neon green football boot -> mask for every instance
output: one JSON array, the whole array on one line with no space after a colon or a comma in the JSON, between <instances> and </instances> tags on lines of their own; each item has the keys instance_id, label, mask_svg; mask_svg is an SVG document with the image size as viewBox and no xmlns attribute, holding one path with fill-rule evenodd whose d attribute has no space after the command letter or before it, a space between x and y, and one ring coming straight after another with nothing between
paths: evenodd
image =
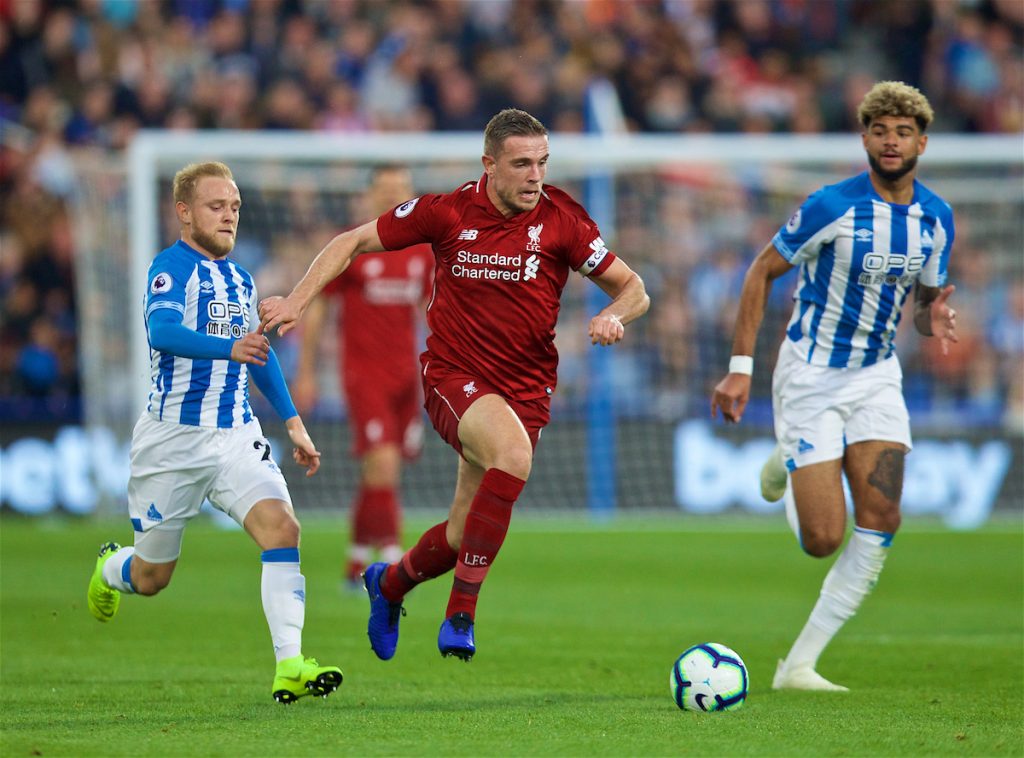
<instances>
[{"instance_id":1,"label":"neon green football boot","mask_svg":"<svg viewBox=\"0 0 1024 758\"><path fill-rule=\"evenodd\" d=\"M277 662L276 673L272 688L272 695L275 700L286 705L306 695L313 695L319 697L326 697L337 689L343 681L343 675L340 668L332 666L320 666L316 660L300 655Z\"/></svg>"},{"instance_id":2,"label":"neon green football boot","mask_svg":"<svg viewBox=\"0 0 1024 758\"><path fill-rule=\"evenodd\" d=\"M121 547L117 542L108 542L101 546L93 574L90 580L87 595L88 607L92 615L100 622L107 622L115 616L119 607L121 593L107 585L103 578L102 571L105 564Z\"/></svg>"}]
</instances>

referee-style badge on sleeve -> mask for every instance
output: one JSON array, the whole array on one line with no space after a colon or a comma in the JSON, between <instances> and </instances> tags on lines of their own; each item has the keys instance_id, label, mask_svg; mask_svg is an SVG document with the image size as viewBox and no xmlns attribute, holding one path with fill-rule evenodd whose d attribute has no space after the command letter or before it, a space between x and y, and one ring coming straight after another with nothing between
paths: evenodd
<instances>
[{"instance_id":1,"label":"referee-style badge on sleeve","mask_svg":"<svg viewBox=\"0 0 1024 758\"><path fill-rule=\"evenodd\" d=\"M409 215L412 211L419 199L418 197L404 203L396 208L394 213L397 218L403 218Z\"/></svg>"},{"instance_id":2,"label":"referee-style badge on sleeve","mask_svg":"<svg viewBox=\"0 0 1024 758\"><path fill-rule=\"evenodd\" d=\"M173 281L171 277L168 273L159 273L152 280L150 288L152 294L161 294L170 291L173 285Z\"/></svg>"}]
</instances>

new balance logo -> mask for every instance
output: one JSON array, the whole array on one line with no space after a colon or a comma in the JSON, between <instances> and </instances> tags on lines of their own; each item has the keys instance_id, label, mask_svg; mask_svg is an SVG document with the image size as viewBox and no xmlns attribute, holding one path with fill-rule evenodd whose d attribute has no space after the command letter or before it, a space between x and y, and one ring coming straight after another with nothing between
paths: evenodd
<instances>
[{"instance_id":1,"label":"new balance logo","mask_svg":"<svg viewBox=\"0 0 1024 758\"><path fill-rule=\"evenodd\" d=\"M148 519L155 521L162 521L163 517L161 513L155 508L155 503L151 503L148 510L146 515Z\"/></svg>"},{"instance_id":2,"label":"new balance logo","mask_svg":"<svg viewBox=\"0 0 1024 758\"><path fill-rule=\"evenodd\" d=\"M536 255L532 255L526 260L524 269L523 280L528 281L536 278L540 263L540 261Z\"/></svg>"},{"instance_id":3,"label":"new balance logo","mask_svg":"<svg viewBox=\"0 0 1024 758\"><path fill-rule=\"evenodd\" d=\"M466 384L462 388L465 393L466 398L479 391L475 386L475 381L471 381Z\"/></svg>"},{"instance_id":4,"label":"new balance logo","mask_svg":"<svg viewBox=\"0 0 1024 758\"><path fill-rule=\"evenodd\" d=\"M806 453L815 449L813 444L809 443L804 439L800 437L798 444L798 452L801 454Z\"/></svg>"},{"instance_id":5,"label":"new balance logo","mask_svg":"<svg viewBox=\"0 0 1024 758\"><path fill-rule=\"evenodd\" d=\"M476 240L478 236L478 229L463 229L460 233L457 240Z\"/></svg>"},{"instance_id":6,"label":"new balance logo","mask_svg":"<svg viewBox=\"0 0 1024 758\"><path fill-rule=\"evenodd\" d=\"M855 230L854 235L858 240L863 241L871 240L873 237L873 233L870 229L863 228Z\"/></svg>"}]
</instances>

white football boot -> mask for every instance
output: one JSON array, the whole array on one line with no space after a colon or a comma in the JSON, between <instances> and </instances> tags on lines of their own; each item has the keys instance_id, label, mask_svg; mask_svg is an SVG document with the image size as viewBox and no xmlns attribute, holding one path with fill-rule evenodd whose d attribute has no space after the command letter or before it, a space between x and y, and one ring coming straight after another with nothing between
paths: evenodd
<instances>
[{"instance_id":1,"label":"white football boot","mask_svg":"<svg viewBox=\"0 0 1024 758\"><path fill-rule=\"evenodd\" d=\"M769 502L776 502L782 498L786 490L788 479L788 472L783 461L781 448L777 443L771 454L760 469L760 489L762 497Z\"/></svg>"},{"instance_id":2,"label":"white football boot","mask_svg":"<svg viewBox=\"0 0 1024 758\"><path fill-rule=\"evenodd\" d=\"M773 690L790 689L812 691L849 692L848 688L828 681L814 670L810 664L804 664L791 667L786 666L785 660L780 659L772 683Z\"/></svg>"}]
</instances>

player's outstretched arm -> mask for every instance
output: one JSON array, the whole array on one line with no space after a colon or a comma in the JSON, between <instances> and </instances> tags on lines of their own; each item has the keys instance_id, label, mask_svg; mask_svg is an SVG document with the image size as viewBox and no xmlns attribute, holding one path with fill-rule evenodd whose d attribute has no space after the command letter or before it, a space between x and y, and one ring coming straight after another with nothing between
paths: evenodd
<instances>
[{"instance_id":1,"label":"player's outstretched arm","mask_svg":"<svg viewBox=\"0 0 1024 758\"><path fill-rule=\"evenodd\" d=\"M274 296L263 299L260 304L261 331L269 332L276 327L279 335L283 335L292 329L316 295L320 293L327 284L342 273L356 255L365 252L378 252L384 250L377 232L376 219L359 227L339 234L326 245L316 257L303 277L287 297Z\"/></svg>"},{"instance_id":2,"label":"player's outstretched arm","mask_svg":"<svg viewBox=\"0 0 1024 758\"><path fill-rule=\"evenodd\" d=\"M647 312L650 302L642 279L620 258L616 258L608 268L598 276L591 277L598 286L611 297L612 301L590 320L588 331L592 343L606 346L615 344L624 338L624 326Z\"/></svg>"},{"instance_id":3,"label":"player's outstretched arm","mask_svg":"<svg viewBox=\"0 0 1024 758\"><path fill-rule=\"evenodd\" d=\"M941 289L923 285L918 282L915 288L915 301L914 324L921 335L938 337L941 341L941 347L943 355L948 354L949 342L959 342L956 333L956 310L949 306L948 299L955 290L954 284Z\"/></svg>"},{"instance_id":4,"label":"player's outstretched arm","mask_svg":"<svg viewBox=\"0 0 1024 758\"><path fill-rule=\"evenodd\" d=\"M288 434L293 446L293 458L297 464L306 467L306 476L310 477L316 474L320 466L321 454L316 448L300 417L296 415L288 419L285 423Z\"/></svg>"},{"instance_id":5,"label":"player's outstretched arm","mask_svg":"<svg viewBox=\"0 0 1024 758\"><path fill-rule=\"evenodd\" d=\"M736 323L732 348L732 356L753 356L757 337L761 324L768 295L774 280L791 269L792 265L780 254L772 244L767 244L752 263L745 275ZM738 423L741 419L749 398L751 379L750 373L730 372L715 386L711 400L711 418L715 419L720 409L725 422Z\"/></svg>"}]
</instances>

